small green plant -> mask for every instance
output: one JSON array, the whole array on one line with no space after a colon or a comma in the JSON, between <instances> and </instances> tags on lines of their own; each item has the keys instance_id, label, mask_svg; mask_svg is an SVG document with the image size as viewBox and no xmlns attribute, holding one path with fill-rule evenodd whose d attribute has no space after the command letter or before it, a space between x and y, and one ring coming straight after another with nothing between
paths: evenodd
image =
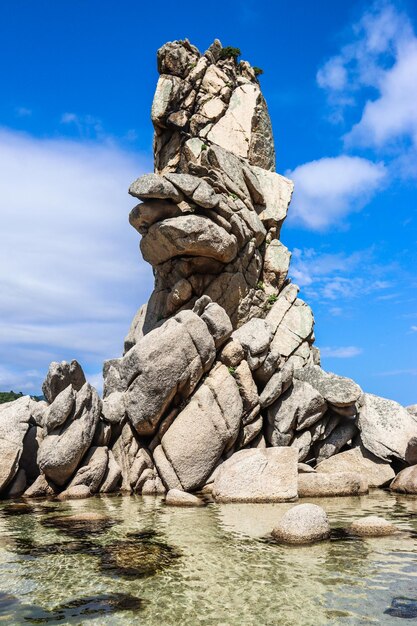
<instances>
[{"instance_id":1,"label":"small green plant","mask_svg":"<svg viewBox=\"0 0 417 626\"><path fill-rule=\"evenodd\" d=\"M233 376L235 376L236 372L236 368L231 366L229 366L228 369L229 374Z\"/></svg>"},{"instance_id":2,"label":"small green plant","mask_svg":"<svg viewBox=\"0 0 417 626\"><path fill-rule=\"evenodd\" d=\"M223 59L232 58L236 61L241 54L241 50L238 48L228 46L223 48L222 49L220 53L220 58Z\"/></svg>"},{"instance_id":3,"label":"small green plant","mask_svg":"<svg viewBox=\"0 0 417 626\"><path fill-rule=\"evenodd\" d=\"M254 66L253 69L255 76L258 76L263 74L264 73L263 69L260 68L256 66Z\"/></svg>"},{"instance_id":4,"label":"small green plant","mask_svg":"<svg viewBox=\"0 0 417 626\"><path fill-rule=\"evenodd\" d=\"M235 200L237 200L238 199L238 195L234 193L230 193L229 196L230 197Z\"/></svg>"},{"instance_id":5,"label":"small green plant","mask_svg":"<svg viewBox=\"0 0 417 626\"><path fill-rule=\"evenodd\" d=\"M277 294L270 294L267 299L268 304L270 304L272 306L278 299L278 298Z\"/></svg>"},{"instance_id":6,"label":"small green plant","mask_svg":"<svg viewBox=\"0 0 417 626\"><path fill-rule=\"evenodd\" d=\"M265 291L265 287L264 282L260 281L256 284L256 289L260 290Z\"/></svg>"},{"instance_id":7,"label":"small green plant","mask_svg":"<svg viewBox=\"0 0 417 626\"><path fill-rule=\"evenodd\" d=\"M201 147L201 150L207 150L208 148L208 146L207 145L203 143Z\"/></svg>"}]
</instances>

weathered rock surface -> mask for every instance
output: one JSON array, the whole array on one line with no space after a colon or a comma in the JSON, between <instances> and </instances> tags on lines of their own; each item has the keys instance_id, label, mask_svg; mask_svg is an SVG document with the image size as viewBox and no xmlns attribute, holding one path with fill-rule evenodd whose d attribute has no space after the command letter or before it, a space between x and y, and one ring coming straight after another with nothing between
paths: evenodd
<instances>
[{"instance_id":1,"label":"weathered rock surface","mask_svg":"<svg viewBox=\"0 0 417 626\"><path fill-rule=\"evenodd\" d=\"M309 427L319 421L326 411L327 404L323 397L312 386L307 383L302 381L294 380L293 386L287 391L274 403L268 407L267 414L268 421L267 426L267 438L270 444L275 446L288 445L292 440L296 431L300 431Z\"/></svg>"},{"instance_id":2,"label":"weathered rock surface","mask_svg":"<svg viewBox=\"0 0 417 626\"><path fill-rule=\"evenodd\" d=\"M170 403L177 394L185 399L190 395L205 372L209 370L215 358L215 343L207 325L199 316L190 311L183 311L147 335L126 354L121 363L121 369L127 387L124 397L124 402L129 419L139 434L152 434ZM157 361L158 367L154 367Z\"/></svg>"},{"instance_id":3,"label":"weathered rock surface","mask_svg":"<svg viewBox=\"0 0 417 626\"><path fill-rule=\"evenodd\" d=\"M84 497L97 493L107 468L108 460L108 449L105 447L91 447L83 462L65 490L60 496L64 498L80 497L81 493ZM86 488L81 490L81 487Z\"/></svg>"},{"instance_id":4,"label":"weathered rock surface","mask_svg":"<svg viewBox=\"0 0 417 626\"><path fill-rule=\"evenodd\" d=\"M358 536L367 537L374 537L391 535L398 532L398 528L393 524L381 517L375 516L368 516L353 522L349 528L350 533Z\"/></svg>"},{"instance_id":5,"label":"weathered rock surface","mask_svg":"<svg viewBox=\"0 0 417 626\"><path fill-rule=\"evenodd\" d=\"M312 504L301 504L293 507L283 515L279 523L272 531L272 536L276 539L281 542L292 544L307 544L323 540L329 538L331 529L327 515L324 509L319 506Z\"/></svg>"},{"instance_id":6,"label":"weathered rock surface","mask_svg":"<svg viewBox=\"0 0 417 626\"><path fill-rule=\"evenodd\" d=\"M0 492L5 489L15 476L19 467L19 463L23 450L23 442L29 428L29 422L31 418L33 407L36 403L28 396L24 396L14 401L0 405Z\"/></svg>"},{"instance_id":7,"label":"weathered rock surface","mask_svg":"<svg viewBox=\"0 0 417 626\"><path fill-rule=\"evenodd\" d=\"M395 475L394 471L389 463L384 462L362 447L357 447L330 457L320 462L317 466L316 471L326 473L348 472L353 471L365 476L368 482L369 487L380 487L386 485L391 482Z\"/></svg>"},{"instance_id":8,"label":"weathered rock surface","mask_svg":"<svg viewBox=\"0 0 417 626\"><path fill-rule=\"evenodd\" d=\"M86 381L84 374L81 367L77 361L74 360L69 363L64 361L60 363L56 362L51 363L44 383L42 387L43 393L48 403L52 403L59 393L71 385L75 391L79 391L82 388Z\"/></svg>"},{"instance_id":9,"label":"weathered rock surface","mask_svg":"<svg viewBox=\"0 0 417 626\"><path fill-rule=\"evenodd\" d=\"M232 446L238 434L243 410L243 406L238 387L233 377L224 365L218 364L195 393L189 403L178 415L171 426L162 438L162 447L166 457L178 478L183 489L187 491L196 489L203 485L220 459L223 452Z\"/></svg>"},{"instance_id":10,"label":"weathered rock surface","mask_svg":"<svg viewBox=\"0 0 417 626\"><path fill-rule=\"evenodd\" d=\"M198 497L193 495L193 494L176 489L171 489L166 495L165 500L165 504L171 506L186 506L203 506L204 502Z\"/></svg>"},{"instance_id":11,"label":"weathered rock surface","mask_svg":"<svg viewBox=\"0 0 417 626\"><path fill-rule=\"evenodd\" d=\"M409 463L417 463L417 418L396 402L375 396L371 394L364 394L363 400L358 419L358 424L361 434L362 443L367 449L381 459L389 461L393 458L398 458Z\"/></svg>"},{"instance_id":12,"label":"weathered rock surface","mask_svg":"<svg viewBox=\"0 0 417 626\"><path fill-rule=\"evenodd\" d=\"M212 494L215 499L220 502L276 502L291 501L297 499L297 453L293 448L275 448L240 450L221 465L215 479Z\"/></svg>"},{"instance_id":13,"label":"weathered rock surface","mask_svg":"<svg viewBox=\"0 0 417 626\"><path fill-rule=\"evenodd\" d=\"M63 486L74 473L84 455L91 445L96 427L99 420L101 408L101 402L96 391L89 383L85 383L81 389L77 392L75 404L72 413L62 427L49 431L39 446L38 461L40 470L49 479L59 486Z\"/></svg>"},{"instance_id":14,"label":"weathered rock surface","mask_svg":"<svg viewBox=\"0 0 417 626\"><path fill-rule=\"evenodd\" d=\"M299 497L323 497L346 496L362 495L368 492L368 485L367 481L361 474L353 471L349 472L321 473L307 473L299 474L298 479L298 493Z\"/></svg>"},{"instance_id":15,"label":"weathered rock surface","mask_svg":"<svg viewBox=\"0 0 417 626\"><path fill-rule=\"evenodd\" d=\"M413 465L404 469L397 474L394 479L390 485L390 490L395 492L413 494L417 494L417 465Z\"/></svg>"},{"instance_id":16,"label":"weathered rock surface","mask_svg":"<svg viewBox=\"0 0 417 626\"><path fill-rule=\"evenodd\" d=\"M308 383L320 393L325 399L337 411L338 408L343 408L354 405L361 397L362 391L358 385L351 379L324 372L319 366L313 365L296 371L294 375L296 379L301 380Z\"/></svg>"}]
</instances>

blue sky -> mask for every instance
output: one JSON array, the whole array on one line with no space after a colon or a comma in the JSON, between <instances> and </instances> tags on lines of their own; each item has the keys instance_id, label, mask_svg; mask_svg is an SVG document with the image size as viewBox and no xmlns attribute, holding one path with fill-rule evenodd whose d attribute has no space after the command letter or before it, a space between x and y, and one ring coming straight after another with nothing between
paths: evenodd
<instances>
[{"instance_id":1,"label":"blue sky","mask_svg":"<svg viewBox=\"0 0 417 626\"><path fill-rule=\"evenodd\" d=\"M277 170L294 178L297 189L280 239L293 251L292 275L315 313L317 345L322 349L324 368L355 378L365 390L409 404L417 402L417 4L411 1L372 2L291 0L194 3L146 3L128 0L2 0L0 7L0 205L2 233L0 252L0 389L37 393L50 360L78 358L93 382L99 383L102 360L119 355L132 316L152 291L152 271L139 257L137 233L129 226L127 216L134 203L127 193L129 181L152 168L152 128L149 115L156 79L156 49L166 41L187 37L204 52L214 38L242 49L242 57L265 70L261 82L272 118L277 154Z\"/></svg>"}]
</instances>

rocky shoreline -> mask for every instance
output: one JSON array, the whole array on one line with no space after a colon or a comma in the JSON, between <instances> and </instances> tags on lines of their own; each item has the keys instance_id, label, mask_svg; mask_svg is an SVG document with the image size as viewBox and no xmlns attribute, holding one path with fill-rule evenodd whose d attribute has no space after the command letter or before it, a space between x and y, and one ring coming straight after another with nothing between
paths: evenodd
<instances>
[{"instance_id":1,"label":"rocky shoreline","mask_svg":"<svg viewBox=\"0 0 417 626\"><path fill-rule=\"evenodd\" d=\"M293 182L275 172L275 152L269 115L255 70L245 61L237 62L235 52L216 41L203 55L187 41L167 43L158 52L159 77L153 104L155 171L131 183L130 194L141 201L130 213L130 223L141 234L141 254L153 267L156 285L148 303L140 308L126 337L124 356L104 362L104 398L88 383L78 362L51 363L43 387L45 401L37 402L26 396L0 406L0 496L80 498L116 492L166 495L170 503L197 504L192 492L205 493L220 502L283 502L305 497L361 495L378 486L402 493L417 494L417 409L363 392L354 381L323 371L318 350L314 345L314 318L310 307L298 297L298 288L287 277L291 254L279 239L292 194Z\"/></svg>"}]
</instances>

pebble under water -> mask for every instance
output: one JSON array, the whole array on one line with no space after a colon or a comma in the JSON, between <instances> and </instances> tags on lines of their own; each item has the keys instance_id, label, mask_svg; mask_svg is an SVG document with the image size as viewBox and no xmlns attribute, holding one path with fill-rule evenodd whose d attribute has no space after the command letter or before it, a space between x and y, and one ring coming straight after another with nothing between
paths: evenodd
<instances>
[{"instance_id":1,"label":"pebble under water","mask_svg":"<svg viewBox=\"0 0 417 626\"><path fill-rule=\"evenodd\" d=\"M0 624L55 624L128 625L132 624L189 626L198 624L218 626L314 626L325 624L400 624L417 622L417 497L394 495L376 489L368 496L352 498L304 499L323 506L328 513L333 529L331 540L304 547L279 545L267 537L281 515L294 504L210 504L203 508L178 508L165 506L162 498L118 496L68 502L0 502ZM395 535L379 538L354 538L343 530L354 520L365 515L380 515L396 523L402 531Z\"/></svg>"}]
</instances>

